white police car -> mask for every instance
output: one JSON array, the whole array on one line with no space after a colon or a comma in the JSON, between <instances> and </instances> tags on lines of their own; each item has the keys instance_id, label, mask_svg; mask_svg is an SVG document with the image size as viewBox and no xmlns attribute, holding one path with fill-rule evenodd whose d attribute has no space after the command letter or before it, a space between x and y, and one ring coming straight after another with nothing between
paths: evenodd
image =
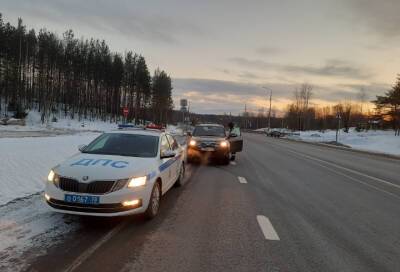
<instances>
[{"instance_id":1,"label":"white police car","mask_svg":"<svg viewBox=\"0 0 400 272\"><path fill-rule=\"evenodd\" d=\"M184 177L185 169L185 155L184 148L180 146L172 136L167 133L153 130L136 129L134 130L121 130L104 133L88 145L80 148L80 152L53 168L49 173L45 191L45 198L47 203L58 212L83 215L102 216L118 216L143 213L149 218L153 218L159 210L161 195L165 194L174 184L180 185Z\"/></svg>"}]
</instances>

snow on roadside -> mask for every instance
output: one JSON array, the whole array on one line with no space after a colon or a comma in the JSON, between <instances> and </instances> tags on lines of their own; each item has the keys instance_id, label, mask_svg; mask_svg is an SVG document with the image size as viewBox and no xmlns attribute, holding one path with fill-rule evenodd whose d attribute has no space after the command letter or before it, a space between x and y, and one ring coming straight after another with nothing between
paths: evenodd
<instances>
[{"instance_id":1,"label":"snow on roadside","mask_svg":"<svg viewBox=\"0 0 400 272\"><path fill-rule=\"evenodd\" d=\"M358 132L354 129L350 129L349 133L346 133L340 130L339 137L339 142L343 144L359 150L369 151L387 154L396 155L400 155L400 137L394 135L394 131L384 131L380 130L374 131L371 130L367 132ZM336 134L336 130L329 130L324 133L317 131L310 131L298 132L300 136L290 136L289 138L299 139L300 140L312 142L330 142L335 141Z\"/></svg>"},{"instance_id":2,"label":"snow on roadside","mask_svg":"<svg viewBox=\"0 0 400 272\"><path fill-rule=\"evenodd\" d=\"M78 229L79 225L78 218L72 216L59 214L51 211L43 199L42 195L38 194L31 197L19 200L4 206L0 206L0 271L21 271L25 270L32 260L46 253L47 248L63 241L68 234Z\"/></svg>"},{"instance_id":3,"label":"snow on roadside","mask_svg":"<svg viewBox=\"0 0 400 272\"><path fill-rule=\"evenodd\" d=\"M78 152L78 145L83 144L87 144L100 134L98 133L83 133L68 136L25 138L0 138L0 206L16 198L24 197L42 191L44 188L46 177L50 169L68 157Z\"/></svg>"}]
</instances>

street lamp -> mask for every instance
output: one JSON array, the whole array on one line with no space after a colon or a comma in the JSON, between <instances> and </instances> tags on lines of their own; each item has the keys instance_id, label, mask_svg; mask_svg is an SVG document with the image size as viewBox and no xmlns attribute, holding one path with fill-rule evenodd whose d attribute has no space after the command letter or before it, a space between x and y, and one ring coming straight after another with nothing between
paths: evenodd
<instances>
[{"instance_id":1,"label":"street lamp","mask_svg":"<svg viewBox=\"0 0 400 272\"><path fill-rule=\"evenodd\" d=\"M270 130L271 126L271 114L272 98L272 89L268 87L262 86L262 88L263 88L270 91L269 104L268 120L268 131Z\"/></svg>"}]
</instances>

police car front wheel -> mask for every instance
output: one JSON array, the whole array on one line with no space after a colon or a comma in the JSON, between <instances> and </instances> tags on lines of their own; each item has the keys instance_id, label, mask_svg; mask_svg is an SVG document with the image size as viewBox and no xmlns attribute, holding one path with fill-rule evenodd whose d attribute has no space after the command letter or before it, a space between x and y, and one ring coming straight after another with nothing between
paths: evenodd
<instances>
[{"instance_id":1,"label":"police car front wheel","mask_svg":"<svg viewBox=\"0 0 400 272\"><path fill-rule=\"evenodd\" d=\"M160 205L161 195L161 190L160 183L158 182L156 182L153 187L148 207L145 213L146 218L151 219L155 217L158 213Z\"/></svg>"}]
</instances>

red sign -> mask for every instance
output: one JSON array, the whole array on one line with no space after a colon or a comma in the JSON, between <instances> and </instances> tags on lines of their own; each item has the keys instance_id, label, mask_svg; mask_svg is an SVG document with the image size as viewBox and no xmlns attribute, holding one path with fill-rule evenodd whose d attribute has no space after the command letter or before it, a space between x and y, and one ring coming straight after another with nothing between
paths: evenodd
<instances>
[{"instance_id":1,"label":"red sign","mask_svg":"<svg viewBox=\"0 0 400 272\"><path fill-rule=\"evenodd\" d=\"M124 117L127 117L129 113L129 109L126 107L123 108L123 113Z\"/></svg>"}]
</instances>

